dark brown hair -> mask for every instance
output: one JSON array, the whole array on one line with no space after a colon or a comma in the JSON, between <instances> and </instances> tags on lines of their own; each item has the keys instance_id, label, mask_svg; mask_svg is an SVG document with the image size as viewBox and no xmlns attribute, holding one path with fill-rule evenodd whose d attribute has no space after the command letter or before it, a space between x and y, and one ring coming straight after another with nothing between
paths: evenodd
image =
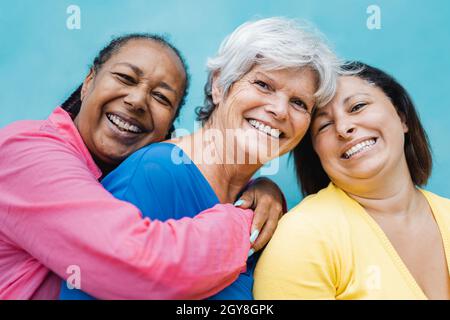
<instances>
[{"instance_id":1,"label":"dark brown hair","mask_svg":"<svg viewBox=\"0 0 450 320\"><path fill-rule=\"evenodd\" d=\"M405 140L404 151L409 170L413 183L418 186L422 186L426 184L431 174L432 166L432 156L428 138L422 125L412 100L406 90L391 76L379 69L360 62L351 62L344 65L343 69L347 71L355 71L354 76L358 77L380 88L391 101L402 119L404 119L408 127L408 131L405 135ZM304 196L315 193L324 188L328 185L330 181L321 164L319 157L313 149L310 129L300 143L292 152L294 158L295 166L298 182Z\"/></svg>"}]
</instances>

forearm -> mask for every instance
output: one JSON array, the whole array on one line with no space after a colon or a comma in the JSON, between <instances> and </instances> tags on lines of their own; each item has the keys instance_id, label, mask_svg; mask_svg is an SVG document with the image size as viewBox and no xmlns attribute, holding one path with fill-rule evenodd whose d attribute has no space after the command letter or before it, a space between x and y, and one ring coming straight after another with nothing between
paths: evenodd
<instances>
[{"instance_id":1,"label":"forearm","mask_svg":"<svg viewBox=\"0 0 450 320\"><path fill-rule=\"evenodd\" d=\"M6 226L13 234L14 242L28 252L46 266L64 279L68 276L67 271L70 266L79 267L81 289L98 298L107 299L200 299L214 294L233 282L244 269L249 247L248 239L252 213L229 206L212 208L192 219L170 220L165 223L140 218L136 213L120 214L110 205L105 205L102 213L80 212L80 207L61 213L44 213L45 208L36 208L32 212L24 213ZM230 209L236 212L230 214Z\"/></svg>"}]
</instances>

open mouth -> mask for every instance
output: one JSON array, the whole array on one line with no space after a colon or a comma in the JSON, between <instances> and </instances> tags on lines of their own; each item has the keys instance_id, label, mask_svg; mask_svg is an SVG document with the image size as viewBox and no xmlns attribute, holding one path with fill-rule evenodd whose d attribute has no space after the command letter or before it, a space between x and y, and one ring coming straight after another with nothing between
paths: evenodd
<instances>
[{"instance_id":1,"label":"open mouth","mask_svg":"<svg viewBox=\"0 0 450 320\"><path fill-rule=\"evenodd\" d=\"M366 151L370 149L376 144L377 140L377 138L370 138L359 143L349 149L342 154L341 157L343 159L349 159L359 153Z\"/></svg>"},{"instance_id":2,"label":"open mouth","mask_svg":"<svg viewBox=\"0 0 450 320\"><path fill-rule=\"evenodd\" d=\"M270 127L270 126L260 122L260 121L253 119L246 119L250 124L251 126L260 131L273 138L278 139L282 138L285 134L278 129L277 129Z\"/></svg>"},{"instance_id":3,"label":"open mouth","mask_svg":"<svg viewBox=\"0 0 450 320\"><path fill-rule=\"evenodd\" d=\"M106 113L106 116L110 122L116 126L120 131L128 132L136 134L140 134L145 132L145 130L138 124L134 122L132 124L131 122L116 114L110 113Z\"/></svg>"}]
</instances>

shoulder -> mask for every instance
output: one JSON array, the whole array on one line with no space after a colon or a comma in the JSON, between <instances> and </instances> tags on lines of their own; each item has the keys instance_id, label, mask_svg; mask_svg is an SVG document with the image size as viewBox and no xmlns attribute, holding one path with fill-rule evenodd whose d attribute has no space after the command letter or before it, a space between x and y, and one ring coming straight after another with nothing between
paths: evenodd
<instances>
[{"instance_id":1,"label":"shoulder","mask_svg":"<svg viewBox=\"0 0 450 320\"><path fill-rule=\"evenodd\" d=\"M25 149L31 152L42 152L42 148L51 150L56 146L59 151L62 147L68 149L72 149L71 140L77 140L73 133L75 129L67 130L67 127L73 126L70 116L58 107L52 113L46 120L23 120L12 123L0 130L0 145L3 152L10 151L14 152L20 150ZM55 117L60 117L59 122L55 122Z\"/></svg>"},{"instance_id":2,"label":"shoulder","mask_svg":"<svg viewBox=\"0 0 450 320\"><path fill-rule=\"evenodd\" d=\"M46 120L41 121L21 121L13 124L0 130L0 148L2 151L2 165L10 165L15 166L23 163L48 166L54 166L55 162L59 164L54 170L60 167L62 162L66 167L73 163L77 163L84 162L82 153L59 134L58 129L53 127ZM41 129L45 126L45 130Z\"/></svg>"},{"instance_id":3,"label":"shoulder","mask_svg":"<svg viewBox=\"0 0 450 320\"><path fill-rule=\"evenodd\" d=\"M447 222L450 226L450 199L440 196L432 192L424 190L421 189L422 192L427 199L432 209L436 213L440 214Z\"/></svg>"},{"instance_id":4,"label":"shoulder","mask_svg":"<svg viewBox=\"0 0 450 320\"><path fill-rule=\"evenodd\" d=\"M4 127L5 128L0 129L0 136L3 138L11 136L22 133L24 133L32 131L37 131L45 121L46 120L21 120L9 124Z\"/></svg>"},{"instance_id":5,"label":"shoulder","mask_svg":"<svg viewBox=\"0 0 450 320\"><path fill-rule=\"evenodd\" d=\"M351 246L351 242L352 224L351 220L352 215L343 191L331 185L316 194L308 196L300 203L281 218L272 240L277 243L279 248L291 248L296 247L297 255L317 255L338 257Z\"/></svg>"},{"instance_id":6,"label":"shoulder","mask_svg":"<svg viewBox=\"0 0 450 320\"><path fill-rule=\"evenodd\" d=\"M172 168L185 163L182 157L186 157L182 150L175 145L170 143L160 142L162 143L154 143L150 145L146 146L142 148L137 151L126 160L128 162L133 162L142 166L148 164L156 165L157 164L161 166L161 167Z\"/></svg>"},{"instance_id":7,"label":"shoulder","mask_svg":"<svg viewBox=\"0 0 450 320\"><path fill-rule=\"evenodd\" d=\"M164 143L154 143L154 144L141 148L129 157L118 167L102 180L103 186L117 198L130 202L137 206L145 216L158 219L163 221L167 219L176 217L177 213L176 209L178 196L186 185L190 182L185 166L177 165L172 158L172 151L176 149L175 145ZM188 205L184 202L182 205Z\"/></svg>"},{"instance_id":8,"label":"shoulder","mask_svg":"<svg viewBox=\"0 0 450 320\"><path fill-rule=\"evenodd\" d=\"M422 193L426 196L427 199L430 199L440 204L449 208L450 210L450 199L436 194L430 191L425 190L421 189Z\"/></svg>"},{"instance_id":9,"label":"shoulder","mask_svg":"<svg viewBox=\"0 0 450 320\"><path fill-rule=\"evenodd\" d=\"M42 145L53 141L58 140L59 137L57 129L52 127L48 120L22 120L10 124L0 130L0 145L3 147L7 147L14 144L14 147L31 143L37 144L37 142ZM47 139L42 139L38 140L35 138L49 138Z\"/></svg>"},{"instance_id":10,"label":"shoulder","mask_svg":"<svg viewBox=\"0 0 450 320\"><path fill-rule=\"evenodd\" d=\"M155 181L159 183L169 182L169 180L180 179L186 171L185 163L179 161L179 157L180 149L175 145L168 143L154 143L138 150L131 155L108 176L127 176L133 180L138 180Z\"/></svg>"},{"instance_id":11,"label":"shoulder","mask_svg":"<svg viewBox=\"0 0 450 320\"><path fill-rule=\"evenodd\" d=\"M341 192L331 185L316 194L307 197L298 205L287 213L281 220L271 240L262 254L255 271L255 297L260 298L302 298L334 297L336 288L340 286L345 272L342 268L342 261L351 261L349 246L348 231L349 225L343 212L345 208L341 202Z\"/></svg>"},{"instance_id":12,"label":"shoulder","mask_svg":"<svg viewBox=\"0 0 450 320\"><path fill-rule=\"evenodd\" d=\"M341 228L348 229L348 211L349 209L346 204L347 200L344 192L331 184L328 187L323 189L317 193L309 196L302 200L298 205L293 208L282 218L289 227L294 229L303 228L317 228L324 231L326 235L329 231L336 231L338 226Z\"/></svg>"},{"instance_id":13,"label":"shoulder","mask_svg":"<svg viewBox=\"0 0 450 320\"><path fill-rule=\"evenodd\" d=\"M19 121L8 126L0 131L0 147L2 151L2 165L16 167L23 165L32 170L37 171L47 168L53 172L60 172L69 171L73 169L84 172L89 175L93 175L96 180L100 177L101 173L92 158L69 114L58 106L46 120L31 120Z\"/></svg>"},{"instance_id":14,"label":"shoulder","mask_svg":"<svg viewBox=\"0 0 450 320\"><path fill-rule=\"evenodd\" d=\"M102 184L109 190L115 186L119 185L128 186L127 189L131 186L138 186L138 189L144 186L162 190L170 190L173 186L182 177L183 167L177 164L173 159L173 155L176 151L177 146L167 143L154 143L137 150L103 180Z\"/></svg>"}]
</instances>

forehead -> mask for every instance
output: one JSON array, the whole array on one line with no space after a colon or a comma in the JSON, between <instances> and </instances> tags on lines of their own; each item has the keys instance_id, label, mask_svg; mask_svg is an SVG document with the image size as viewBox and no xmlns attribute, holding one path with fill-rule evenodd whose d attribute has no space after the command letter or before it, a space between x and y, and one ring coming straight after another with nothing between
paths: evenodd
<instances>
[{"instance_id":1,"label":"forehead","mask_svg":"<svg viewBox=\"0 0 450 320\"><path fill-rule=\"evenodd\" d=\"M152 71L154 72L159 71L162 75L166 74L169 76L171 75L178 78L185 79L186 76L184 68L179 58L172 49L154 40L148 39L135 39L130 40L121 47L111 57L104 65L112 65L123 62L130 63L137 66L144 71Z\"/></svg>"},{"instance_id":2,"label":"forehead","mask_svg":"<svg viewBox=\"0 0 450 320\"><path fill-rule=\"evenodd\" d=\"M350 95L362 90L369 91L376 87L365 80L360 78L356 76L342 76L338 78L337 85L337 89L336 96L345 96L350 94Z\"/></svg>"},{"instance_id":3,"label":"forehead","mask_svg":"<svg viewBox=\"0 0 450 320\"><path fill-rule=\"evenodd\" d=\"M277 78L283 80L290 81L288 80L298 81L299 78L307 81L305 82L311 82L314 86L316 79L317 81L317 76L315 72L310 68L306 67L300 68L295 68L273 69L268 69L261 65L256 65L251 68L247 74L261 73L271 77Z\"/></svg>"},{"instance_id":4,"label":"forehead","mask_svg":"<svg viewBox=\"0 0 450 320\"><path fill-rule=\"evenodd\" d=\"M341 76L338 80L337 87L337 91L335 96L330 104L343 101L352 97L356 97L360 95L366 95L378 99L391 101L387 94L379 87L375 84L356 76Z\"/></svg>"}]
</instances>

